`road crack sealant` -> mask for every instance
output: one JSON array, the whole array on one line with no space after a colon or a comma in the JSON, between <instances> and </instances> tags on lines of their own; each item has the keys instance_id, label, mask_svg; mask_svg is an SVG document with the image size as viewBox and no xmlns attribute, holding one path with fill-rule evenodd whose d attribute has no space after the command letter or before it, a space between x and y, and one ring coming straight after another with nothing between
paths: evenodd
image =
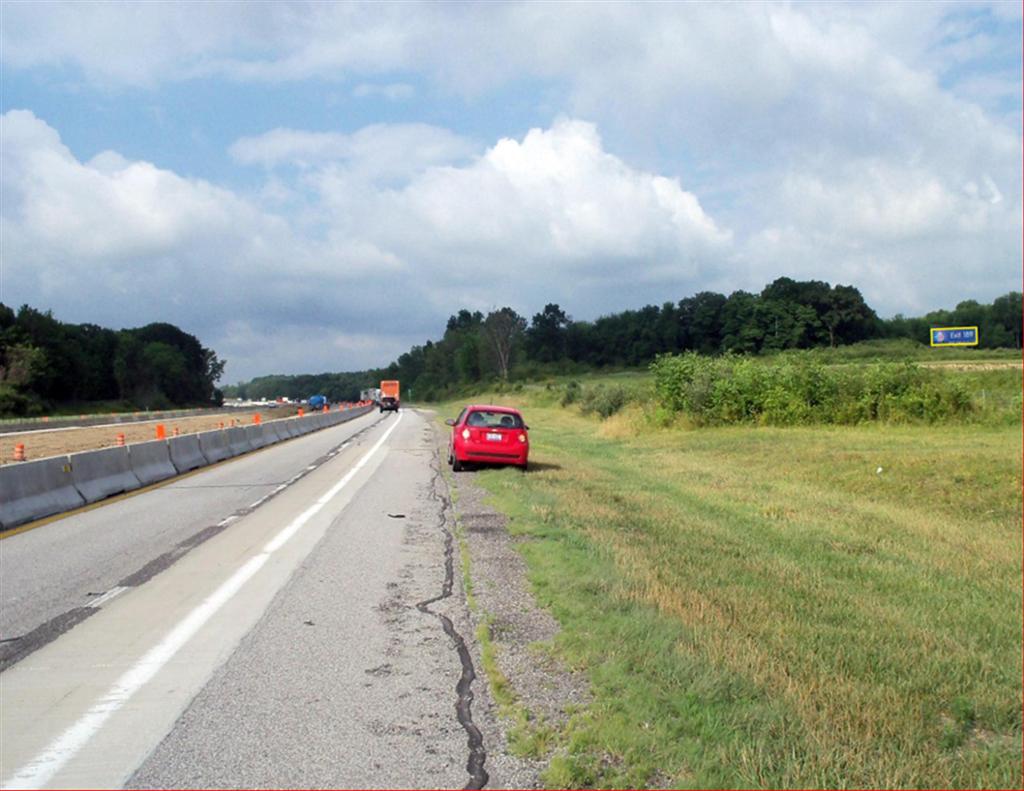
<instances>
[{"instance_id":1,"label":"road crack sealant","mask_svg":"<svg viewBox=\"0 0 1024 791\"><path fill-rule=\"evenodd\" d=\"M255 503L237 510L216 524L205 527L118 582L116 587L125 589L140 586L159 573L168 568L188 553L221 532L234 522L251 513L336 456L343 450L384 421L387 417L382 417L345 439ZM72 608L50 619L25 634L3 639L0 643L0 673L54 640L97 612L99 608L93 605ZM180 486L183 490L198 487Z\"/></svg>"},{"instance_id":2,"label":"road crack sealant","mask_svg":"<svg viewBox=\"0 0 1024 791\"><path fill-rule=\"evenodd\" d=\"M415 605L418 610L439 620L445 633L454 644L461 664L461 674L456 686L457 697L455 706L458 721L466 732L469 751L466 768L470 778L464 789L480 789L486 786L489 776L484 767L486 755L481 732L473 721L471 708L474 697L471 686L476 677L471 656L465 640L455 628L451 619L430 609L431 605L451 597L454 579L454 542L448 519L452 508L451 501L443 486L439 457L435 454L431 464L433 474L430 484L430 498L438 504L438 527L444 536L445 552L445 577L440 594Z\"/></svg>"}]
</instances>

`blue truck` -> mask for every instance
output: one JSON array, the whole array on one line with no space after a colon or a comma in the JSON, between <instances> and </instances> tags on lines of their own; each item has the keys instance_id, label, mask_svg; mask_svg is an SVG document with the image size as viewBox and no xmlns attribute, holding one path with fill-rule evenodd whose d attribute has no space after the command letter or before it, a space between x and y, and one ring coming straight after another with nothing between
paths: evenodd
<instances>
[{"instance_id":1,"label":"blue truck","mask_svg":"<svg viewBox=\"0 0 1024 791\"><path fill-rule=\"evenodd\" d=\"M307 403L311 410L321 410L328 405L328 401L326 397L322 395L313 395L308 398Z\"/></svg>"}]
</instances>

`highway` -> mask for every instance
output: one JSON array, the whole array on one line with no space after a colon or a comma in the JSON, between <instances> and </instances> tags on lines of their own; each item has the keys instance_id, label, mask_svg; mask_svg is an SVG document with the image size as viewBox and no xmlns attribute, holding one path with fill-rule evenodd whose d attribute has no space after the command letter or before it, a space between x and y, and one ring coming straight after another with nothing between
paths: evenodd
<instances>
[{"instance_id":1,"label":"highway","mask_svg":"<svg viewBox=\"0 0 1024 791\"><path fill-rule=\"evenodd\" d=\"M495 787L485 768L486 724L472 700L484 693L462 636L469 630L452 558L450 511L431 425L413 410L382 416L374 413L215 466L0 540L0 777L4 788L421 787Z\"/></svg>"}]
</instances>

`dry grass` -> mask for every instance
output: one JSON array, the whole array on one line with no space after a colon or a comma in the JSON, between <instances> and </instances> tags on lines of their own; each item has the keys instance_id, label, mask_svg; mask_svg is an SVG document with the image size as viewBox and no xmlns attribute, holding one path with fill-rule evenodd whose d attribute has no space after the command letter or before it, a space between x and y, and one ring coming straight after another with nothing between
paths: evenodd
<instances>
[{"instance_id":1,"label":"dry grass","mask_svg":"<svg viewBox=\"0 0 1024 791\"><path fill-rule=\"evenodd\" d=\"M636 408L599 424L566 410L526 406L538 472L527 476L490 473L483 476L524 533L534 538L524 548L538 587L564 625L566 657L591 671L596 704L564 735L568 757L552 767L551 783L604 786L650 784L861 787L1021 787L1021 461L1019 429L923 428L650 430Z\"/></svg>"}]
</instances>

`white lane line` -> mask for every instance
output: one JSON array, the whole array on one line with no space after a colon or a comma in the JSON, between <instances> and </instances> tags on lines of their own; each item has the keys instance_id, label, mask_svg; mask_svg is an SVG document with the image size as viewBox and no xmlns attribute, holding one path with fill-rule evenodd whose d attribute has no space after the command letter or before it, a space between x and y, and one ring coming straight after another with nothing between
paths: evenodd
<instances>
[{"instance_id":1,"label":"white lane line","mask_svg":"<svg viewBox=\"0 0 1024 791\"><path fill-rule=\"evenodd\" d=\"M264 551L270 553L275 551L282 545L307 521L339 492L369 460L376 451L386 440L397 425L397 422L391 426L371 449L354 465L350 471L322 496L305 512L298 517L264 547Z\"/></svg>"},{"instance_id":2,"label":"white lane line","mask_svg":"<svg viewBox=\"0 0 1024 791\"><path fill-rule=\"evenodd\" d=\"M300 477L303 477L304 473L295 476L287 482L275 488L272 492L265 495L258 500L248 506L249 510L254 510L264 503L270 498L286 488ZM328 455L332 458L336 456L351 444L350 442L345 442L335 450ZM307 468L307 471L317 469L316 465ZM361 466L361 462L357 467Z\"/></svg>"},{"instance_id":3,"label":"white lane line","mask_svg":"<svg viewBox=\"0 0 1024 791\"><path fill-rule=\"evenodd\" d=\"M92 600L86 607L97 609L108 602L128 589L126 586L115 586L100 596Z\"/></svg>"},{"instance_id":4,"label":"white lane line","mask_svg":"<svg viewBox=\"0 0 1024 791\"><path fill-rule=\"evenodd\" d=\"M110 716L120 709L136 692L156 675L173 657L241 588L263 566L273 553L279 549L344 487L384 443L400 422L401 414L398 419L344 477L265 545L260 553L249 560L171 630L160 642L119 678L111 688L77 721L40 753L13 774L3 785L3 789L31 789L43 787L93 738Z\"/></svg>"}]
</instances>

